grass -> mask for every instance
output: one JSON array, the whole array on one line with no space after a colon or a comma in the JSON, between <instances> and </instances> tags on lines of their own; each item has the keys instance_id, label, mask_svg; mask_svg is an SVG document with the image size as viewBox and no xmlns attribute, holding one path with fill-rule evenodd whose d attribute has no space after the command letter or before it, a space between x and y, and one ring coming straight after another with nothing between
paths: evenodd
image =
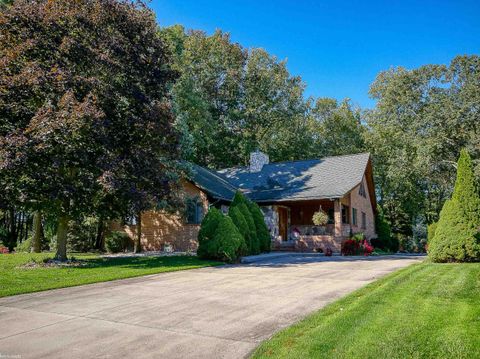
<instances>
[{"instance_id":1,"label":"grass","mask_svg":"<svg viewBox=\"0 0 480 359\"><path fill-rule=\"evenodd\" d=\"M84 261L85 266L79 267L51 267L21 268L21 266L32 261L41 262L46 258L54 257L52 253L29 254L20 253L0 255L0 297L80 285L159 273L190 269L222 264L218 262L201 260L196 257L188 256L153 257L103 258L94 254L74 254L76 259Z\"/></svg>"},{"instance_id":2,"label":"grass","mask_svg":"<svg viewBox=\"0 0 480 359\"><path fill-rule=\"evenodd\" d=\"M423 263L405 268L367 286L338 301L333 303L302 321L280 332L271 339L263 343L253 354L253 358L443 358L480 358L480 263L470 264L443 264Z\"/></svg>"}]
</instances>

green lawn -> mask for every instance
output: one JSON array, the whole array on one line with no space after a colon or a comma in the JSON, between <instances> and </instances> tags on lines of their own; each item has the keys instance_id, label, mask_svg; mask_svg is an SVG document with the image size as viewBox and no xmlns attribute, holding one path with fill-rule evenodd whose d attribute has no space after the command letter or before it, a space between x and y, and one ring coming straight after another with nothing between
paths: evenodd
<instances>
[{"instance_id":1,"label":"green lawn","mask_svg":"<svg viewBox=\"0 0 480 359\"><path fill-rule=\"evenodd\" d=\"M189 269L222 264L218 262L201 260L196 257L188 256L152 257L108 258L103 258L93 254L74 254L75 258L84 261L86 265L81 267L55 268L34 268L28 269L19 267L33 260L41 262L45 258L53 257L52 253L28 254L12 254L0 255L0 297L18 294L79 285L158 273Z\"/></svg>"},{"instance_id":2,"label":"green lawn","mask_svg":"<svg viewBox=\"0 0 480 359\"><path fill-rule=\"evenodd\" d=\"M254 358L443 358L480 358L480 263L472 264L441 264L423 263L403 269L367 286L328 306L295 325L279 333L261 345L254 354Z\"/></svg>"}]
</instances>

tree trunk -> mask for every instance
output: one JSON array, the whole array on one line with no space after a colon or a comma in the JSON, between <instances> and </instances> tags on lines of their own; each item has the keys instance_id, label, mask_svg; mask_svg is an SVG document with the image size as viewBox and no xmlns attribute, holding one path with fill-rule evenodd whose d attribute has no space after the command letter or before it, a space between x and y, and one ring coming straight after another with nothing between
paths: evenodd
<instances>
[{"instance_id":1,"label":"tree trunk","mask_svg":"<svg viewBox=\"0 0 480 359\"><path fill-rule=\"evenodd\" d=\"M67 260L67 244L68 222L68 218L65 216L61 216L58 221L57 235L56 252L55 259L62 261Z\"/></svg>"},{"instance_id":2,"label":"tree trunk","mask_svg":"<svg viewBox=\"0 0 480 359\"><path fill-rule=\"evenodd\" d=\"M32 243L32 251L35 253L40 253L41 251L41 243L43 235L42 220L42 216L40 212L36 211L34 214L34 223Z\"/></svg>"},{"instance_id":3,"label":"tree trunk","mask_svg":"<svg viewBox=\"0 0 480 359\"><path fill-rule=\"evenodd\" d=\"M141 236L142 232L141 227L141 212L139 212L137 216L137 234L135 238L134 249L134 253L140 253L142 249L141 248Z\"/></svg>"},{"instance_id":4,"label":"tree trunk","mask_svg":"<svg viewBox=\"0 0 480 359\"><path fill-rule=\"evenodd\" d=\"M102 251L105 251L105 239L104 241L105 235L105 222L102 217L101 219L100 217L97 227L97 233L95 243L95 248Z\"/></svg>"}]
</instances>

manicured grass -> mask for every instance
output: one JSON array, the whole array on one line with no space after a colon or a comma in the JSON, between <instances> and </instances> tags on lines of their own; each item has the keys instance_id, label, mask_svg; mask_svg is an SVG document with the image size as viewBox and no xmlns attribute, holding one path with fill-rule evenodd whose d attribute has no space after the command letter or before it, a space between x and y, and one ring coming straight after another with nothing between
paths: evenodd
<instances>
[{"instance_id":1,"label":"manicured grass","mask_svg":"<svg viewBox=\"0 0 480 359\"><path fill-rule=\"evenodd\" d=\"M443 358L480 358L480 263L472 264L441 264L423 263L403 269L365 287L340 300L335 302L295 325L279 333L261 345L254 354L254 358Z\"/></svg>"},{"instance_id":2,"label":"manicured grass","mask_svg":"<svg viewBox=\"0 0 480 359\"><path fill-rule=\"evenodd\" d=\"M190 269L222 264L218 262L201 260L196 257L188 256L152 257L107 258L103 258L93 254L74 254L76 259L84 261L86 265L81 267L51 268L19 268L24 264L34 261L41 262L45 258L53 257L52 253L30 254L12 254L0 255L0 297L18 294L79 285L158 273Z\"/></svg>"}]
</instances>

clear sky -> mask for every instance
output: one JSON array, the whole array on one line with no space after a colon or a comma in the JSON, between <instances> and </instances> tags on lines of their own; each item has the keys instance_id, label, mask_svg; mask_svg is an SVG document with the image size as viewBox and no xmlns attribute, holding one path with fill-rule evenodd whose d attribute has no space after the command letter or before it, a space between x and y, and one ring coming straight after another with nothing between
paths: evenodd
<instances>
[{"instance_id":1,"label":"clear sky","mask_svg":"<svg viewBox=\"0 0 480 359\"><path fill-rule=\"evenodd\" d=\"M447 64L457 54L480 54L480 0L422 1L348 1L270 0L266 1L240 0L151 0L150 5L156 13L160 26L181 24L190 29L201 29L210 34L217 28L230 33L232 40L246 47L261 47L279 58L288 60L288 68L292 75L300 75L307 84L306 95L318 97L351 98L354 103L364 107L372 107L375 103L368 97L368 89L378 72L394 66L413 68L430 63Z\"/></svg>"}]
</instances>

